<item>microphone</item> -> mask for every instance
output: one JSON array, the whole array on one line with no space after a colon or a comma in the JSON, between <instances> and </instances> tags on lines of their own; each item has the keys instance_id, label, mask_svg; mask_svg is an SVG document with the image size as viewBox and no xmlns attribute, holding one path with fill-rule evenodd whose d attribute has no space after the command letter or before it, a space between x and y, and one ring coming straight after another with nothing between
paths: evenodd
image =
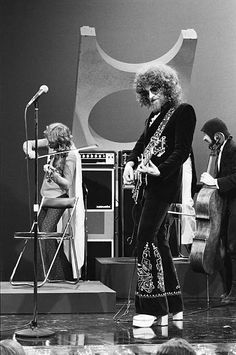
<instances>
[{"instance_id":1,"label":"microphone","mask_svg":"<svg viewBox=\"0 0 236 355\"><path fill-rule=\"evenodd\" d=\"M32 99L28 102L26 107L28 107L36 100L44 93L47 93L49 89L48 88L46 85L42 85L39 89L37 93L32 97Z\"/></svg>"}]
</instances>

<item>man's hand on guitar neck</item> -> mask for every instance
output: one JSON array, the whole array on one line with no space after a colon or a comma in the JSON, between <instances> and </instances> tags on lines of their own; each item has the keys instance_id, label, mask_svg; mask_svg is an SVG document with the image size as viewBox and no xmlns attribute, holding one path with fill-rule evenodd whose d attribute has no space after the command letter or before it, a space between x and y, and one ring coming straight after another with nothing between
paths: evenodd
<instances>
[{"instance_id":1,"label":"man's hand on guitar neck","mask_svg":"<svg viewBox=\"0 0 236 355\"><path fill-rule=\"evenodd\" d=\"M160 176L160 172L157 166L150 160L145 166L141 161L141 164L138 166L137 171L141 173L148 174L154 176Z\"/></svg>"}]
</instances>

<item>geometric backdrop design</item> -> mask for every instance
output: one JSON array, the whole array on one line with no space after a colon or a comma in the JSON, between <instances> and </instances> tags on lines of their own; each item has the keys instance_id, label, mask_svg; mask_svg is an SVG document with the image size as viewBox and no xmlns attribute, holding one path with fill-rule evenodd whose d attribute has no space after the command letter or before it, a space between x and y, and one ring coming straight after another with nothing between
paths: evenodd
<instances>
[{"instance_id":1,"label":"geometric backdrop design","mask_svg":"<svg viewBox=\"0 0 236 355\"><path fill-rule=\"evenodd\" d=\"M104 52L97 42L95 28L86 26L80 28L81 35L80 39L77 80L76 98L72 130L73 138L77 148L86 146L97 145L97 150L111 150L115 151L132 149L143 128L144 121L149 113L143 114L137 103L135 103L135 93L133 87L133 83L136 72L145 64L154 64L160 62L170 65L178 71L179 76L184 93L185 100L187 98L190 86L191 76L197 41L197 35L194 29L181 30L179 37L174 46L164 55L151 61L144 63L124 63L113 58Z\"/></svg>"}]
</instances>

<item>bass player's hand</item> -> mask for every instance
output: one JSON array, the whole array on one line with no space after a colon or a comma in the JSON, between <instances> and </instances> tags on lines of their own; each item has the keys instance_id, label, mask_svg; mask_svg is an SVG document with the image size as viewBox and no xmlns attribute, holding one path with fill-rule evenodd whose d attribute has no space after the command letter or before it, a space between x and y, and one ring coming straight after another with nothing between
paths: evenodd
<instances>
[{"instance_id":1,"label":"bass player's hand","mask_svg":"<svg viewBox=\"0 0 236 355\"><path fill-rule=\"evenodd\" d=\"M203 173L202 174L200 179L200 183L201 182L207 185L212 186L217 186L217 179L213 178L209 173L205 172Z\"/></svg>"}]
</instances>

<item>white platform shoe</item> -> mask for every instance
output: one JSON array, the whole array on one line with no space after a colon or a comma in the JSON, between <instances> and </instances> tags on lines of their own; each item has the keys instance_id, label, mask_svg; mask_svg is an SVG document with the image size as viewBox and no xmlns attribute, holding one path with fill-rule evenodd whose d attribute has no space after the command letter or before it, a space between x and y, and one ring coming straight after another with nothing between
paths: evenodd
<instances>
[{"instance_id":1,"label":"white platform shoe","mask_svg":"<svg viewBox=\"0 0 236 355\"><path fill-rule=\"evenodd\" d=\"M180 312L173 314L173 321L183 321L183 311L180 311Z\"/></svg>"},{"instance_id":2,"label":"white platform shoe","mask_svg":"<svg viewBox=\"0 0 236 355\"><path fill-rule=\"evenodd\" d=\"M142 328L149 327L150 327L155 324L155 325L164 326L168 326L168 314L160 317L158 318L154 316L146 314L138 314L133 317L133 326Z\"/></svg>"}]
</instances>

